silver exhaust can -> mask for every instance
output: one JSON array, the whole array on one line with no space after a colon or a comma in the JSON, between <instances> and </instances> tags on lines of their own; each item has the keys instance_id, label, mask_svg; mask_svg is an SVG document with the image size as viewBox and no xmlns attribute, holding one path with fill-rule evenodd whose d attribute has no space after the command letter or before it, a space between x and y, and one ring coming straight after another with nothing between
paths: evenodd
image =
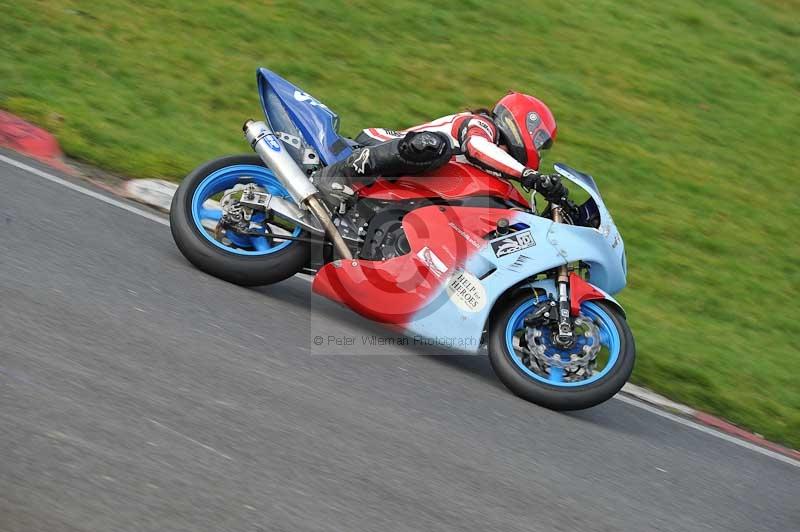
<instances>
[{"instance_id":1,"label":"silver exhaust can","mask_svg":"<svg viewBox=\"0 0 800 532\"><path fill-rule=\"evenodd\" d=\"M347 260L352 260L352 253L331 219L328 211L318 197L319 191L310 180L283 146L282 142L265 122L249 120L243 125L243 130L247 139L251 146L265 164L276 176L287 190L300 209L306 209L315 215L332 243L339 258Z\"/></svg>"},{"instance_id":2,"label":"silver exhaust can","mask_svg":"<svg viewBox=\"0 0 800 532\"><path fill-rule=\"evenodd\" d=\"M253 149L281 182L298 205L304 208L307 199L318 192L318 190L285 149L281 141L265 122L249 120L242 126L245 136Z\"/></svg>"}]
</instances>

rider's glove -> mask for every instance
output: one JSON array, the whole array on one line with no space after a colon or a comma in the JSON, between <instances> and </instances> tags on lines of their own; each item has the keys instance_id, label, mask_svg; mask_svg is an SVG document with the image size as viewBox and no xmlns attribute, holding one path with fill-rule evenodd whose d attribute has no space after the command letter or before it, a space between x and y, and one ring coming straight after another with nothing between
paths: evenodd
<instances>
[{"instance_id":1,"label":"rider's glove","mask_svg":"<svg viewBox=\"0 0 800 532\"><path fill-rule=\"evenodd\" d=\"M525 189L529 190L534 189L540 178L541 174L535 170L527 168L524 169L520 178L520 182Z\"/></svg>"},{"instance_id":2,"label":"rider's glove","mask_svg":"<svg viewBox=\"0 0 800 532\"><path fill-rule=\"evenodd\" d=\"M549 175L541 174L534 170L530 169L525 169L522 174L520 180L523 186L528 189L532 189L538 192L548 201L552 203L562 203L568 196L568 189L562 184L560 176L556 174Z\"/></svg>"}]
</instances>

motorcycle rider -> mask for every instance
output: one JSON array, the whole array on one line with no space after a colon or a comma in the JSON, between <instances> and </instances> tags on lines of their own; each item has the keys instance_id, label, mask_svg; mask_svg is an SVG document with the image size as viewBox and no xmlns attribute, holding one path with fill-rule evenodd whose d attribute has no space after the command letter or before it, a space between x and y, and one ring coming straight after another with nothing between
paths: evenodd
<instances>
[{"instance_id":1,"label":"motorcycle rider","mask_svg":"<svg viewBox=\"0 0 800 532\"><path fill-rule=\"evenodd\" d=\"M544 103L532 96L511 92L499 100L491 112L485 109L446 116L427 123L400 131L378 128L363 129L355 140L359 146L345 159L317 171L311 179L331 203L349 202L354 196L352 185L357 182L370 183L376 176L393 177L422 173L433 170L445 164L454 155L464 155L470 163L482 169L509 179L517 179L525 188L535 190L552 202L566 199L567 191L557 175L544 175L539 173L540 151L549 149L556 137L557 127L552 113Z\"/></svg>"}]
</instances>

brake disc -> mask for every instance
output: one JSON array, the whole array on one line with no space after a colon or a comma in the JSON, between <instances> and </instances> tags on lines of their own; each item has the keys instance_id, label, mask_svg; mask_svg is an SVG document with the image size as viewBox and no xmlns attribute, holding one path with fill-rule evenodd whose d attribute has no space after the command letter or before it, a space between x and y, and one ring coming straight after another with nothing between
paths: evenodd
<instances>
[{"instance_id":1,"label":"brake disc","mask_svg":"<svg viewBox=\"0 0 800 532\"><path fill-rule=\"evenodd\" d=\"M573 345L568 348L557 347L553 339L553 331L548 327L530 327L526 329L525 337L529 351L541 368L553 367L560 368L571 374L582 373L590 370L601 348L600 331L598 326L589 318L581 314L574 321L575 340Z\"/></svg>"}]
</instances>

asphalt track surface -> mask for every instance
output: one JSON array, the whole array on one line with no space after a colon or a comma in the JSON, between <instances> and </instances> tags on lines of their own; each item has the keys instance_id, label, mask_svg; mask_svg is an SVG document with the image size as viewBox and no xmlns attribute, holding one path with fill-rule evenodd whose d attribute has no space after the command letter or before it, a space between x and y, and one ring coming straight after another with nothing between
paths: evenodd
<instances>
[{"instance_id":1,"label":"asphalt track surface","mask_svg":"<svg viewBox=\"0 0 800 532\"><path fill-rule=\"evenodd\" d=\"M560 415L512 397L493 376L485 356L429 356L397 345L374 356L312 356L309 336L322 328L333 333L372 334L373 329L344 309L315 300L324 317L313 322L310 316L310 284L299 277L268 288L245 289L214 279L192 268L176 250L166 225L124 210L0 161L0 530L26 531L330 531L623 531L800 531L800 468L616 399L588 411Z\"/></svg>"}]
</instances>

